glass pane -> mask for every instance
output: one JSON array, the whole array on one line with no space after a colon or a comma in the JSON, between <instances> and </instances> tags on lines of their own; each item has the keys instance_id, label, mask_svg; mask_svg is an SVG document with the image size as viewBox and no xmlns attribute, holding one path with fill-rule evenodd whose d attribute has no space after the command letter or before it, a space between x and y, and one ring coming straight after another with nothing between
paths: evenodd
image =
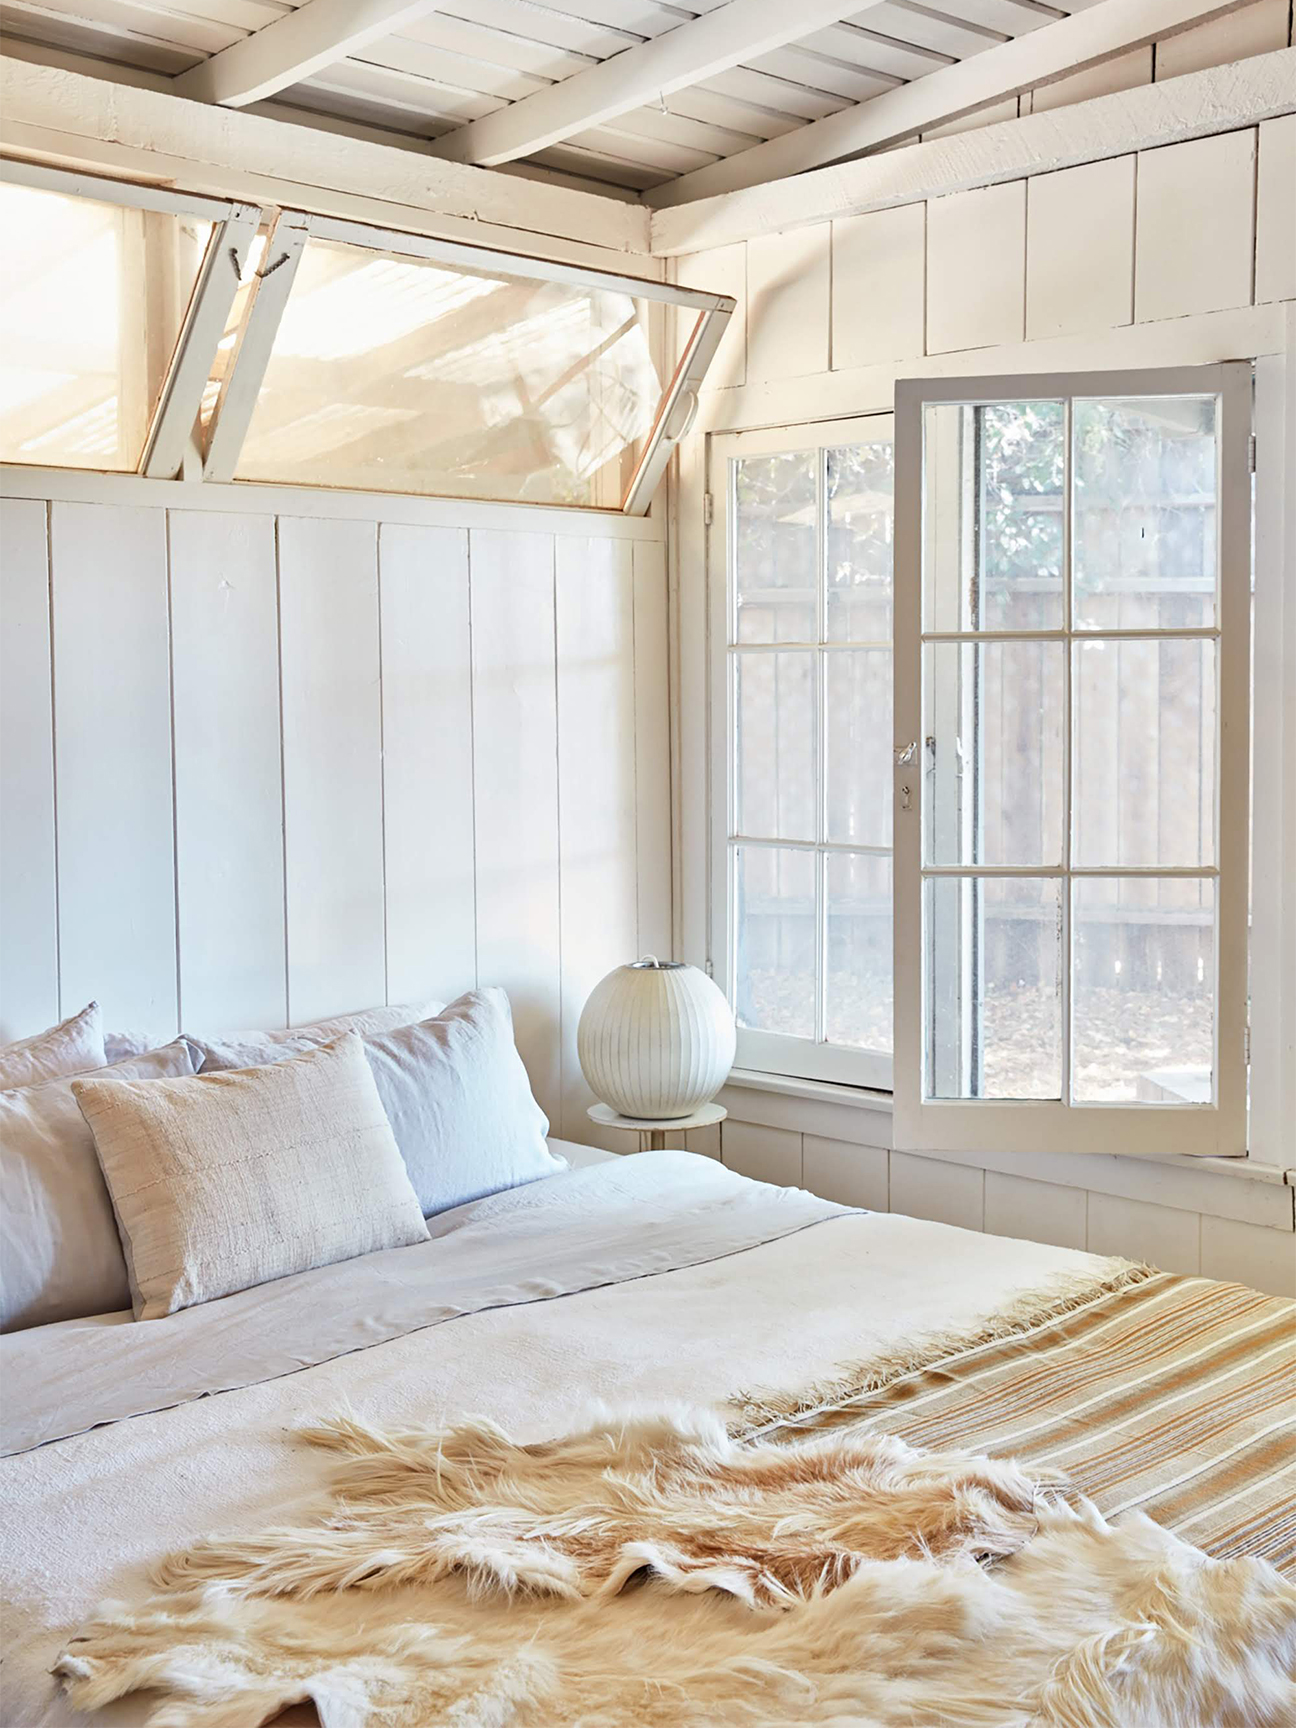
<instances>
[{"instance_id":1,"label":"glass pane","mask_svg":"<svg viewBox=\"0 0 1296 1728\"><path fill-rule=\"evenodd\" d=\"M827 976L825 994L825 1037L831 1043L890 1053L893 1042L892 1001L892 863L889 856L831 853L826 855Z\"/></svg>"},{"instance_id":2,"label":"glass pane","mask_svg":"<svg viewBox=\"0 0 1296 1728\"><path fill-rule=\"evenodd\" d=\"M1053 866L1061 864L1064 827L1063 735L1065 647L1061 642L929 643L924 649L924 846L926 862L944 865Z\"/></svg>"},{"instance_id":3,"label":"glass pane","mask_svg":"<svg viewBox=\"0 0 1296 1728\"><path fill-rule=\"evenodd\" d=\"M941 405L925 410L923 629L930 631L1053 629L1063 626L1062 583L1065 416L1061 402L1015 402L983 406Z\"/></svg>"},{"instance_id":4,"label":"glass pane","mask_svg":"<svg viewBox=\"0 0 1296 1728\"><path fill-rule=\"evenodd\" d=\"M826 685L826 758L827 839L838 843L890 846L892 825L891 746L892 660L889 649L836 651L823 655Z\"/></svg>"},{"instance_id":5,"label":"glass pane","mask_svg":"<svg viewBox=\"0 0 1296 1728\"><path fill-rule=\"evenodd\" d=\"M1075 862L1084 866L1194 867L1215 862L1215 642L1201 639L1085 641L1075 647L1074 826Z\"/></svg>"},{"instance_id":6,"label":"glass pane","mask_svg":"<svg viewBox=\"0 0 1296 1728\"><path fill-rule=\"evenodd\" d=\"M944 1099L1060 1099L1062 1075L1062 885L1060 879L944 877L925 882L925 934L927 1054L926 1096Z\"/></svg>"},{"instance_id":7,"label":"glass pane","mask_svg":"<svg viewBox=\"0 0 1296 1728\"><path fill-rule=\"evenodd\" d=\"M816 856L813 852L771 848L737 847L735 851L736 938L735 1011L741 1027L813 1039L815 1031L816 963Z\"/></svg>"},{"instance_id":8,"label":"glass pane","mask_svg":"<svg viewBox=\"0 0 1296 1728\"><path fill-rule=\"evenodd\" d=\"M0 459L14 462L116 471L136 470L211 232L209 223L0 183L0 223L7 238L0 267Z\"/></svg>"},{"instance_id":9,"label":"glass pane","mask_svg":"<svg viewBox=\"0 0 1296 1728\"><path fill-rule=\"evenodd\" d=\"M817 639L818 536L817 531L817 452L809 451L744 459L734 462L736 635L738 642L812 641Z\"/></svg>"},{"instance_id":10,"label":"glass pane","mask_svg":"<svg viewBox=\"0 0 1296 1728\"><path fill-rule=\"evenodd\" d=\"M1209 1103L1213 1099L1215 962L1214 955L1214 885L1211 879L1095 878L1074 882L1073 1096L1076 1102Z\"/></svg>"},{"instance_id":11,"label":"glass pane","mask_svg":"<svg viewBox=\"0 0 1296 1728\"><path fill-rule=\"evenodd\" d=\"M892 600L894 465L892 444L888 441L827 450L827 638L831 641L890 642L892 634Z\"/></svg>"},{"instance_id":12,"label":"glass pane","mask_svg":"<svg viewBox=\"0 0 1296 1728\"><path fill-rule=\"evenodd\" d=\"M238 478L618 509L663 393L649 352L646 306L628 293L517 277L312 239L303 254L237 470Z\"/></svg>"},{"instance_id":13,"label":"glass pane","mask_svg":"<svg viewBox=\"0 0 1296 1728\"><path fill-rule=\"evenodd\" d=\"M814 840L816 836L814 753L814 654L810 651L736 653L735 657L737 785L736 827L738 833L757 838Z\"/></svg>"},{"instance_id":14,"label":"glass pane","mask_svg":"<svg viewBox=\"0 0 1296 1728\"><path fill-rule=\"evenodd\" d=\"M1199 627L1214 623L1217 562L1215 398L1180 398L1074 402L1074 621L1077 628Z\"/></svg>"}]
</instances>

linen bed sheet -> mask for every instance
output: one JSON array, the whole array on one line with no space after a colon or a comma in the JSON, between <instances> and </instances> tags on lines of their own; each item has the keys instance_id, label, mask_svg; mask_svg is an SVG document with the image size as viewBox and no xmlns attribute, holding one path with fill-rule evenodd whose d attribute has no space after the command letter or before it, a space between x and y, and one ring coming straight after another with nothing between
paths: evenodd
<instances>
[{"instance_id":1,"label":"linen bed sheet","mask_svg":"<svg viewBox=\"0 0 1296 1728\"><path fill-rule=\"evenodd\" d=\"M1056 1278L1102 1272L1109 1263L1074 1251L988 1237L899 1216L860 1213L741 1178L704 1158L662 1152L576 1168L445 1216L436 1241L399 1254L458 1254L458 1278L500 1299L474 1309L424 1295L404 1311L407 1329L355 1339L323 1361L282 1341L284 1281L215 1326L227 1390L197 1394L183 1328L202 1318L201 1308L174 1317L178 1348L124 1376L119 1343L173 1322L99 1322L97 1341L141 1412L128 1418L103 1418L107 1369L61 1376L56 1390L67 1434L0 1460L6 1517L0 1543L6 1649L0 1711L7 1728L76 1723L49 1671L66 1638L104 1599L142 1596L150 1564L207 1533L257 1529L320 1488L327 1463L292 1442L293 1428L349 1407L373 1424L448 1424L469 1415L488 1415L523 1440L564 1432L596 1404L718 1403L743 1387L798 1387L852 1362L993 1314ZM329 1326L345 1327L345 1289L375 1270L359 1262L324 1269L311 1301L332 1284ZM19 1398L0 1347L0 1393L13 1439L39 1396L29 1377ZM150 1701L134 1696L99 1714L96 1723L131 1726L145 1720ZM78 1322L0 1340L32 1347ZM502 1243L528 1272L500 1276ZM176 1361L182 1363L184 1401L176 1401Z\"/></svg>"}]
</instances>

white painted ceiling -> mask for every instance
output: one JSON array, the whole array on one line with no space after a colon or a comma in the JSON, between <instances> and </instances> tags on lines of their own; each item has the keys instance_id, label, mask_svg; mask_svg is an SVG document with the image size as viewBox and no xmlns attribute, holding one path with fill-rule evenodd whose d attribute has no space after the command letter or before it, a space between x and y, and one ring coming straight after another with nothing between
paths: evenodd
<instances>
[{"instance_id":1,"label":"white painted ceiling","mask_svg":"<svg viewBox=\"0 0 1296 1728\"><path fill-rule=\"evenodd\" d=\"M530 165L635 194L789 132L1088 7L1093 0L943 0L938 7L910 0L879 0L842 21L582 132L527 159ZM451 0L278 94L276 111L286 107L429 140L564 80L723 5L726 0L689 0L686 6L644 0ZM288 0L3 0L0 25L11 44L40 45L52 58L69 54L148 74L174 77L294 10Z\"/></svg>"}]
</instances>

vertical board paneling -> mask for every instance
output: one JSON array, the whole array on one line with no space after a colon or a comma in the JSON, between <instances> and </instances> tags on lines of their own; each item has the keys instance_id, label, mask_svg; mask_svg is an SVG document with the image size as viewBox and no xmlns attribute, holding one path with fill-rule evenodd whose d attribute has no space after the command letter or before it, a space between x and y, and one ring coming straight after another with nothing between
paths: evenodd
<instances>
[{"instance_id":1,"label":"vertical board paneling","mask_svg":"<svg viewBox=\"0 0 1296 1728\"><path fill-rule=\"evenodd\" d=\"M1024 333L1024 299L1026 186L1023 180L962 192L930 201L927 214L927 348L929 354L1020 342Z\"/></svg>"},{"instance_id":2,"label":"vertical board paneling","mask_svg":"<svg viewBox=\"0 0 1296 1728\"><path fill-rule=\"evenodd\" d=\"M282 517L279 538L288 991L289 1019L296 1023L385 1000L380 677L376 524Z\"/></svg>"},{"instance_id":3,"label":"vertical board paneling","mask_svg":"<svg viewBox=\"0 0 1296 1728\"><path fill-rule=\"evenodd\" d=\"M538 1100L557 1132L562 1102L559 1055L560 973L559 844L557 802L557 741L553 540L551 535L475 529L471 535L473 726L479 982L506 987L512 1003L517 1042Z\"/></svg>"},{"instance_id":4,"label":"vertical board paneling","mask_svg":"<svg viewBox=\"0 0 1296 1728\"><path fill-rule=\"evenodd\" d=\"M834 369L871 365L918 356L924 352L926 205L921 202L837 220L832 225L833 302L832 321Z\"/></svg>"},{"instance_id":5,"label":"vertical board paneling","mask_svg":"<svg viewBox=\"0 0 1296 1728\"><path fill-rule=\"evenodd\" d=\"M473 775L468 538L466 530L387 524L380 529L380 561L387 986L392 1001L450 1000L476 984L475 894L473 864Z\"/></svg>"},{"instance_id":6,"label":"vertical board paneling","mask_svg":"<svg viewBox=\"0 0 1296 1728\"><path fill-rule=\"evenodd\" d=\"M1255 297L1257 304L1284 298L1296 300L1296 113L1265 121L1259 128Z\"/></svg>"},{"instance_id":7,"label":"vertical board paneling","mask_svg":"<svg viewBox=\"0 0 1296 1728\"><path fill-rule=\"evenodd\" d=\"M287 1015L284 951L284 882L275 529L272 517L178 511L169 520L176 811L176 854L181 1016L187 1029L202 1032L284 1025Z\"/></svg>"},{"instance_id":8,"label":"vertical board paneling","mask_svg":"<svg viewBox=\"0 0 1296 1728\"><path fill-rule=\"evenodd\" d=\"M826 370L830 363L830 286L829 225L822 225L752 239L748 243L747 284L747 381L753 382L813 374Z\"/></svg>"},{"instance_id":9,"label":"vertical board paneling","mask_svg":"<svg viewBox=\"0 0 1296 1728\"><path fill-rule=\"evenodd\" d=\"M779 1128L740 1122L729 1119L721 1124L721 1152L725 1166L753 1179L781 1186L800 1186L802 1179L802 1137L800 1133Z\"/></svg>"},{"instance_id":10,"label":"vertical board paneling","mask_svg":"<svg viewBox=\"0 0 1296 1728\"><path fill-rule=\"evenodd\" d=\"M635 717L635 596L631 546L624 541L560 539L555 546L562 1021L562 1135L569 1139L617 1145L614 1139L598 1134L585 1112L594 1099L581 1075L576 1044L578 1019L590 991L609 970L635 957L637 935Z\"/></svg>"},{"instance_id":11,"label":"vertical board paneling","mask_svg":"<svg viewBox=\"0 0 1296 1728\"><path fill-rule=\"evenodd\" d=\"M96 996L103 1005L105 1026L171 1034L177 1029L176 945L168 606L165 519L158 509L55 502L51 520L61 999L70 1012Z\"/></svg>"},{"instance_id":12,"label":"vertical board paneling","mask_svg":"<svg viewBox=\"0 0 1296 1728\"><path fill-rule=\"evenodd\" d=\"M1136 322L1179 317L1247 305L1252 295L1254 201L1257 150L1255 130L1247 129L1144 152L1138 156L1135 300Z\"/></svg>"},{"instance_id":13,"label":"vertical board paneling","mask_svg":"<svg viewBox=\"0 0 1296 1728\"><path fill-rule=\"evenodd\" d=\"M637 856L637 946L639 953L656 953L660 958L673 957L670 750L670 702L667 576L665 546L638 541L633 547L633 748L635 764L635 848Z\"/></svg>"},{"instance_id":14,"label":"vertical board paneling","mask_svg":"<svg viewBox=\"0 0 1296 1728\"><path fill-rule=\"evenodd\" d=\"M1135 193L1135 158L1126 156L1035 177L1027 185L1027 339L1032 340L1128 324L1133 318L1133 268Z\"/></svg>"},{"instance_id":15,"label":"vertical board paneling","mask_svg":"<svg viewBox=\"0 0 1296 1728\"><path fill-rule=\"evenodd\" d=\"M889 1166L889 1202L891 1211L978 1231L984 1228L984 1172L980 1169L944 1163L927 1157L892 1151Z\"/></svg>"},{"instance_id":16,"label":"vertical board paneling","mask_svg":"<svg viewBox=\"0 0 1296 1728\"><path fill-rule=\"evenodd\" d=\"M40 1030L59 1019L57 908L55 864L54 773L47 525L47 507L41 501L7 500L0 502L0 821L3 843L0 849L0 1039L11 1040Z\"/></svg>"}]
</instances>

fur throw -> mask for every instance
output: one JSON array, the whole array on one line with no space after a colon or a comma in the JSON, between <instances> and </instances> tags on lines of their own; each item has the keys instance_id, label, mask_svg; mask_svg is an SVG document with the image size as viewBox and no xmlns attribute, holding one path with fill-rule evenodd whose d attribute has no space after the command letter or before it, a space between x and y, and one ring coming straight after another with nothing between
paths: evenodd
<instances>
[{"instance_id":1,"label":"fur throw","mask_svg":"<svg viewBox=\"0 0 1296 1728\"><path fill-rule=\"evenodd\" d=\"M602 1422L566 1439L520 1446L487 1422L437 1433L378 1434L344 1419L305 1436L340 1453L330 1505L318 1520L248 1538L204 1543L160 1567L161 1593L139 1610L110 1607L70 1645L58 1665L73 1703L88 1710L137 1689L161 1691L157 1728L254 1728L290 1704L312 1699L326 1728L709 1728L865 1724L887 1728L1289 1728L1296 1719L1296 1591L1262 1561L1213 1562L1140 1516L1114 1528L1091 1509L1052 1498L1012 1464L955 1454L922 1455L895 1438L834 1433L781 1445L733 1439L713 1415L678 1413Z\"/></svg>"}]
</instances>

